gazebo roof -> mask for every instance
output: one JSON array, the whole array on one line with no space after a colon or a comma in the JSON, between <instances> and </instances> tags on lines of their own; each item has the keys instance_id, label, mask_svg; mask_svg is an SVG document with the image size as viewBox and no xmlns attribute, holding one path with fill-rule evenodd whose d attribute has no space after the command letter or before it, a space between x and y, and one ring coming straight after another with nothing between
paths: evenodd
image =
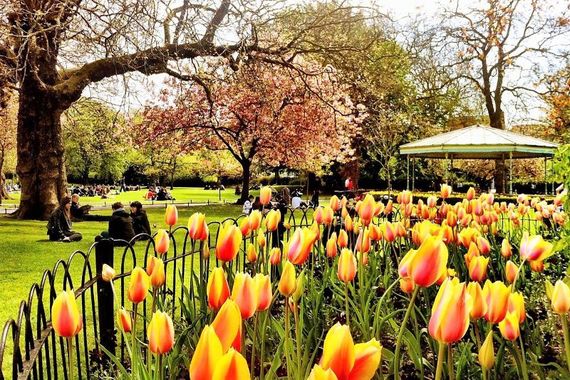
<instances>
[{"instance_id":1,"label":"gazebo roof","mask_svg":"<svg viewBox=\"0 0 570 380\"><path fill-rule=\"evenodd\" d=\"M497 129L482 125L471 126L426 138L406 144L400 146L400 154L405 155L410 155L428 158L439 158L474 159L493 159L508 158L511 152L513 158L529 158L553 156L558 146L557 144L544 140L504 130Z\"/></svg>"}]
</instances>

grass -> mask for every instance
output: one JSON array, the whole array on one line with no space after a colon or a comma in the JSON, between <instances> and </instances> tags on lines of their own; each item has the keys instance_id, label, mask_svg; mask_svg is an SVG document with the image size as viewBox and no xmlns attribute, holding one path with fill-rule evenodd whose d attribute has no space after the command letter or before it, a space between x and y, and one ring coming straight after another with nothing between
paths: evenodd
<instances>
[{"instance_id":1,"label":"grass","mask_svg":"<svg viewBox=\"0 0 570 380\"><path fill-rule=\"evenodd\" d=\"M44 270L53 268L58 259L66 260L73 251L80 250L87 252L94 241L95 236L107 229L107 222L78 222L73 224L73 229L83 233L83 240L79 242L68 243L48 241L46 233L46 221L22 221L0 216L0 259L2 263L0 267L0 298L1 302L0 315L0 322L3 323L10 318L16 318L20 302L28 297L28 293L32 284L40 281ZM207 216L207 221L216 221L231 216L238 216L241 212L240 206L232 205L212 205L208 206L198 206L179 209L179 224L184 225L191 214L195 212L204 212ZM164 215L164 209L149 208L147 211L151 225L156 224L156 228L165 228ZM80 279L80 266L71 268L73 279ZM98 214L110 214L106 211L99 211ZM117 269L120 263L116 263Z\"/></svg>"}]
</instances>

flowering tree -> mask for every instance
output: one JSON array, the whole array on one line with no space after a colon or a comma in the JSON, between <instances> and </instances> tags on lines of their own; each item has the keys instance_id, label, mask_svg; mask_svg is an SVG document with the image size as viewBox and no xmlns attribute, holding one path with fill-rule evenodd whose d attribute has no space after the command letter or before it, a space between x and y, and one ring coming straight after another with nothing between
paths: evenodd
<instances>
[{"instance_id":1,"label":"flowering tree","mask_svg":"<svg viewBox=\"0 0 570 380\"><path fill-rule=\"evenodd\" d=\"M350 140L363 116L363 110L353 104L337 83L333 71L306 67L303 72L257 64L243 65L238 72L219 75L206 85L192 85L173 98L174 105L169 107L150 106L145 112L145 121L156 137L184 130L184 139L193 142L194 147L204 147L214 150L227 150L240 164L243 172L242 183L243 190L241 200L247 200L252 163L261 161L271 166L283 166L306 170L313 170L332 160L342 160L351 155Z\"/></svg>"}]
</instances>

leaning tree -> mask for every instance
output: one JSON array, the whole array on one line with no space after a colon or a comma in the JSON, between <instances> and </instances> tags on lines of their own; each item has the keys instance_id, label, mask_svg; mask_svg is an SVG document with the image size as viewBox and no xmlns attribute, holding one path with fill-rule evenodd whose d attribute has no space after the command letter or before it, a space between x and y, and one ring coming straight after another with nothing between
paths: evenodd
<instances>
[{"instance_id":1,"label":"leaning tree","mask_svg":"<svg viewBox=\"0 0 570 380\"><path fill-rule=\"evenodd\" d=\"M200 1L134 0L0 0L0 66L8 71L0 80L1 86L15 88L19 94L17 137L18 164L16 169L23 189L18 214L19 218L44 218L57 206L58 199L66 193L66 177L63 154L64 150L60 117L81 95L87 86L114 76L135 72L146 75L165 74L179 76L178 67L180 62L189 62L198 67L212 57L218 58L231 67L237 67L239 61L252 56L277 64L289 65L293 57L307 50L314 54L332 48L339 54L356 48L339 46L327 47L317 40L307 41L311 36L304 31L325 28L337 22L335 14L350 8L345 1L339 1L331 8L313 18L293 26L285 38L266 33L261 36L257 31L271 29L269 25L287 13L290 2L283 0L204 0ZM199 68L186 75L199 82Z\"/></svg>"}]
</instances>

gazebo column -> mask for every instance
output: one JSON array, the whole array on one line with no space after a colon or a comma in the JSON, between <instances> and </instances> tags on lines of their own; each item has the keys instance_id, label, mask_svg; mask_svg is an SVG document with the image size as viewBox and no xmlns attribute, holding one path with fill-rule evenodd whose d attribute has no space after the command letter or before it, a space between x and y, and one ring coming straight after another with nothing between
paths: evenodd
<instances>
[{"instance_id":1,"label":"gazebo column","mask_svg":"<svg viewBox=\"0 0 570 380\"><path fill-rule=\"evenodd\" d=\"M509 152L509 194L511 194L512 196L513 190L513 156L512 152Z\"/></svg>"},{"instance_id":2,"label":"gazebo column","mask_svg":"<svg viewBox=\"0 0 570 380\"><path fill-rule=\"evenodd\" d=\"M453 170L454 166L453 161L453 155L451 155L450 160L450 164L449 168L450 174L450 185L454 186L453 181Z\"/></svg>"},{"instance_id":3,"label":"gazebo column","mask_svg":"<svg viewBox=\"0 0 570 380\"><path fill-rule=\"evenodd\" d=\"M445 156L445 161L444 166L445 170L444 175L444 181L446 185L448 183L449 175L448 173L449 169L449 155L446 151Z\"/></svg>"},{"instance_id":4,"label":"gazebo column","mask_svg":"<svg viewBox=\"0 0 570 380\"><path fill-rule=\"evenodd\" d=\"M548 195L548 183L547 166L547 158L545 155L544 160L544 179L545 195Z\"/></svg>"},{"instance_id":5,"label":"gazebo column","mask_svg":"<svg viewBox=\"0 0 570 380\"><path fill-rule=\"evenodd\" d=\"M406 180L406 190L410 190L410 156L408 155L406 155L407 163Z\"/></svg>"},{"instance_id":6,"label":"gazebo column","mask_svg":"<svg viewBox=\"0 0 570 380\"><path fill-rule=\"evenodd\" d=\"M416 159L414 156L412 159L412 191L415 190L415 169Z\"/></svg>"}]
</instances>

